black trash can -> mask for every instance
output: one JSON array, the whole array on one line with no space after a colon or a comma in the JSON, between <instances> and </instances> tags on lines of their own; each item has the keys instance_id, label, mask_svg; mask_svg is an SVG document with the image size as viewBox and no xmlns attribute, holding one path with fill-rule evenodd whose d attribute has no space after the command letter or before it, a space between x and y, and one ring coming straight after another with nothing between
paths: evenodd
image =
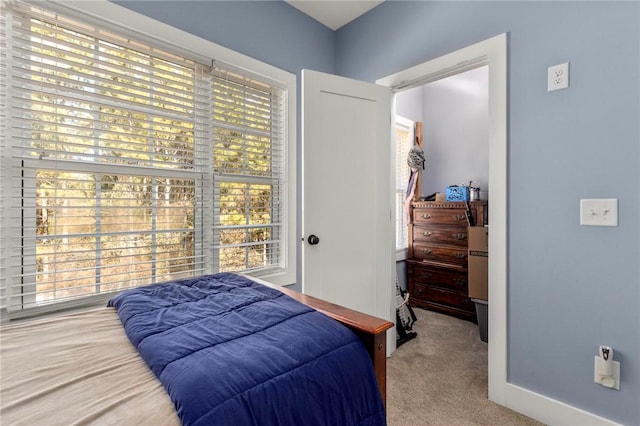
<instances>
[{"instance_id":1,"label":"black trash can","mask_svg":"<svg viewBox=\"0 0 640 426\"><path fill-rule=\"evenodd\" d=\"M488 342L488 302L484 300L476 299L471 299L475 303L476 313L477 319L480 337L481 341Z\"/></svg>"}]
</instances>

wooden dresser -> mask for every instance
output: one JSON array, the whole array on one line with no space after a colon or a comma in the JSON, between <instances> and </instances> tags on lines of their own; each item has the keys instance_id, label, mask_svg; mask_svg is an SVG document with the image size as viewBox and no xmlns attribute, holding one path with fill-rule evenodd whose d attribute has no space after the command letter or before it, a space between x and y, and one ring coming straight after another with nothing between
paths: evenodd
<instances>
[{"instance_id":1,"label":"wooden dresser","mask_svg":"<svg viewBox=\"0 0 640 426\"><path fill-rule=\"evenodd\" d=\"M410 303L416 306L436 311L476 322L475 305L468 297L467 270L468 245L466 207L465 202L442 202L420 201L411 204L411 222L409 226L409 243L407 264L408 278L408 289L410 296ZM476 226L481 226L488 223L488 207L486 201L471 201L470 207Z\"/></svg>"}]
</instances>

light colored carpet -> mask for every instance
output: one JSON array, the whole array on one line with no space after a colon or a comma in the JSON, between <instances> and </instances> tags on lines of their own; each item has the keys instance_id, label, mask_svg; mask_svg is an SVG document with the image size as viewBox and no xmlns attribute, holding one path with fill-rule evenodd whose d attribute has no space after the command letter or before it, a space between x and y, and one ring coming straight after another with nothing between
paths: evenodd
<instances>
[{"instance_id":1,"label":"light colored carpet","mask_svg":"<svg viewBox=\"0 0 640 426\"><path fill-rule=\"evenodd\" d=\"M541 423L491 402L487 398L487 344L480 340L477 324L418 308L414 308L418 320L413 327L419 336L400 347L387 361L387 417L389 426L421 426L442 425L451 426L474 425L541 425Z\"/></svg>"}]
</instances>

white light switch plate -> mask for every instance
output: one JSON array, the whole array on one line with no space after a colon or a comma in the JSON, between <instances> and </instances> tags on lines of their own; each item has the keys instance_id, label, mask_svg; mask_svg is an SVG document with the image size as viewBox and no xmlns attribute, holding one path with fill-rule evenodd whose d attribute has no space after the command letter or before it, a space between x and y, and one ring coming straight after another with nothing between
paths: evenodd
<instances>
[{"instance_id":1,"label":"white light switch plate","mask_svg":"<svg viewBox=\"0 0 640 426\"><path fill-rule=\"evenodd\" d=\"M593 226L618 226L618 199L580 199L580 225Z\"/></svg>"}]
</instances>

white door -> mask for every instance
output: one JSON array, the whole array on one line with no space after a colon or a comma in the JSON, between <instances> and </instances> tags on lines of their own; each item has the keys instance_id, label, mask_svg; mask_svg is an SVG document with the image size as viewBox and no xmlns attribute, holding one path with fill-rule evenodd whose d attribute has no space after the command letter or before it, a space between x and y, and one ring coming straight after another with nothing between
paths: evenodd
<instances>
[{"instance_id":1,"label":"white door","mask_svg":"<svg viewBox=\"0 0 640 426\"><path fill-rule=\"evenodd\" d=\"M395 308L392 302L395 288L395 261L391 159L391 95L390 88L309 70L302 70L302 135L303 273L303 293L389 320L395 319Z\"/></svg>"}]
</instances>

